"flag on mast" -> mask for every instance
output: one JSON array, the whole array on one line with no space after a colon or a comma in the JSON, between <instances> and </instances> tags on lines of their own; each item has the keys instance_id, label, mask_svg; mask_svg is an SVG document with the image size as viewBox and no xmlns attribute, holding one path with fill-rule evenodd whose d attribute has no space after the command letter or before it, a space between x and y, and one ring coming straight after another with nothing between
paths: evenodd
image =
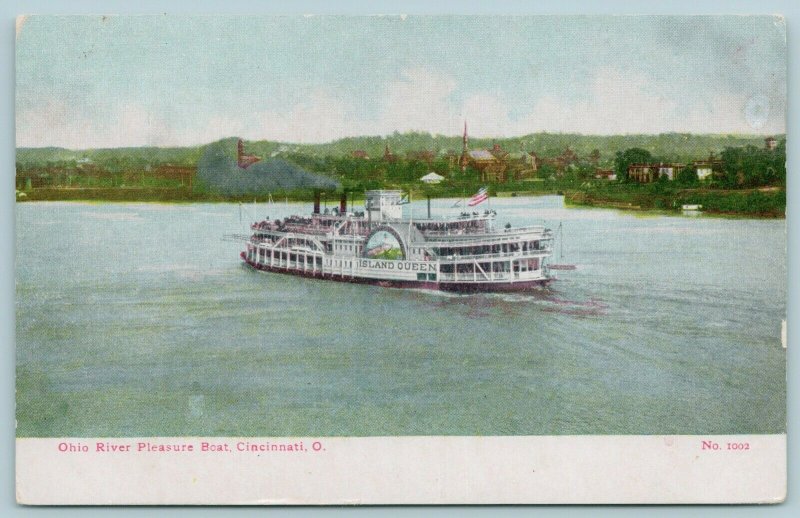
<instances>
[{"instance_id":1,"label":"flag on mast","mask_svg":"<svg viewBox=\"0 0 800 518\"><path fill-rule=\"evenodd\" d=\"M486 187L482 187L470 200L467 205L471 207L475 206L481 203L489 198L488 191Z\"/></svg>"}]
</instances>

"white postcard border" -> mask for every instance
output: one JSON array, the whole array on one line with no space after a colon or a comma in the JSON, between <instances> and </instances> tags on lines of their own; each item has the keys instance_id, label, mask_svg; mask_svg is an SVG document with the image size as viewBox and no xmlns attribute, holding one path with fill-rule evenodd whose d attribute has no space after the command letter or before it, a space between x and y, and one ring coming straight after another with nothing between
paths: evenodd
<instances>
[{"instance_id":1,"label":"white postcard border","mask_svg":"<svg viewBox=\"0 0 800 518\"><path fill-rule=\"evenodd\" d=\"M669 14L695 14L699 12L732 12L731 6L720 2L681 2L672 3L667 7L655 4L642 4L633 9L623 1L611 0L596 4L578 4L569 0L565 0L555 12L564 13L577 10L585 14L607 12L631 10L646 13L662 12L666 9ZM0 203L4 214L8 215L0 227L1 241L8 244L6 252L2 254L1 269L4 273L2 283L4 296L0 302L3 323L1 335L5 338L4 342L13 344L13 251L14 247L13 232L13 220L14 201L8 195ZM738 3L734 11L738 13L767 11L788 14L788 19L796 21L800 13L796 4L781 0L769 3L767 7L761 2L746 0ZM797 423L796 406L791 403L795 400L795 390L790 388L797 384L791 380L798 380L798 367L790 362L787 366L788 384L787 403L790 428ZM113 0L114 6L109 9L108 0L101 2L92 0L80 8L92 12L117 11L128 12L132 9L130 5ZM8 142L7 151L1 154L13 168L14 160L13 142L14 128L14 117L6 117L3 126L4 140ZM789 244L788 271L797 271L791 266L797 262L798 252L796 225L791 225L791 218L786 218L791 227ZM3 364L11 375L6 377L6 394L13 394L14 386L13 376L14 370L13 348L10 348ZM796 123L800 121L796 107L800 105L800 89L789 89L789 118ZM64 11L67 4L63 2L54 2L49 5L28 1L22 5L34 4L38 7L27 11L56 12ZM178 3L179 9L204 12L211 14L219 12L220 7L209 7L182 0ZM789 313L793 315L797 313L794 301L798 292L798 281L790 274L789 281L791 288L789 292ZM792 200L796 200L800 191L800 182L793 181L789 183L787 194L789 206L793 205ZM19 2L8 4L0 8L6 15L7 20L13 20L13 15L26 9L20 9ZM728 507L723 510L706 508L704 512L724 511L725 515L735 515L739 513L752 514L753 508L732 508ZM13 71L13 47L9 46L2 51L5 57L2 69ZM148 9L154 13L163 11L163 4L146 1L144 8L138 2L133 9ZM789 63L795 63L798 48L797 38L789 38ZM255 10L250 0L232 0L235 7L248 13ZM797 506L796 499L788 502L780 511L779 515L791 516ZM2 406L9 421L13 421L13 398L9 397ZM8 462L4 475L5 487L10 492L13 486L9 479L12 475L11 462ZM346 3L351 9L370 9L364 3L357 0L350 0ZM3 88L7 99L13 99L13 83L8 80ZM10 494L2 508L10 513L19 513L19 508L12 507ZM13 427L6 427L5 437L9 445L14 438ZM798 163L797 153L789 153L790 170L798 170L791 165ZM13 23L9 21L4 31L10 41L13 36ZM496 13L498 9L497 3L487 3L484 11ZM784 481L786 457L775 463L775 471L784 468ZM800 67L794 67L790 64L789 68L790 80L795 77ZM35 447L23 446L35 458L39 458ZM136 516L138 511L134 511L129 510L107 510L107 512L132 512ZM34 439L16 439L18 444L38 440ZM668 511L671 515L689 511L685 509ZM450 2L449 10L458 10L457 3ZM797 455L790 459L791 466L797 466ZM13 101L8 101L9 106L8 113L12 113ZM283 6L281 12L297 8ZM792 483L793 488L797 489L797 476ZM590 512L587 507L574 512ZM272 9L277 9L275 2L270 2ZM546 514L553 511L544 509L540 511ZM527 12L533 8L525 7L523 11ZM25 470L17 476L29 474ZM423 10L418 4L414 9ZM264 9L263 5L259 4L258 9ZM794 148L790 139L789 148ZM32 497L33 493L27 492L27 496ZM231 0L226 5L230 9ZM790 333L790 342L794 335ZM19 490L16 495L22 495ZM436 9L443 9L440 5ZM12 68L6 67L10 63ZM790 124L793 128L797 124ZM785 436L783 436L785 450ZM506 6L506 12L510 7ZM522 512L522 508L516 510ZM592 512L598 512L595 508ZM76 476L81 477L79 472ZM434 9L427 7L423 9Z\"/></svg>"},{"instance_id":2,"label":"white postcard border","mask_svg":"<svg viewBox=\"0 0 800 518\"><path fill-rule=\"evenodd\" d=\"M564 436L436 437L178 438L17 438L17 502L35 505L202 504L232 505L485 504L547 503L551 504L730 503L777 503L786 499L786 434L775 435L675 436Z\"/></svg>"}]
</instances>

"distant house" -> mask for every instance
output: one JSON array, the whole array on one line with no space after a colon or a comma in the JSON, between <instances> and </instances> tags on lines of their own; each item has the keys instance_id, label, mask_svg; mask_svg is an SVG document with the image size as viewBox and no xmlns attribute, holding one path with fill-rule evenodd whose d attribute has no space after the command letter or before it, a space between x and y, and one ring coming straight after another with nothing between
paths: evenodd
<instances>
[{"instance_id":1,"label":"distant house","mask_svg":"<svg viewBox=\"0 0 800 518\"><path fill-rule=\"evenodd\" d=\"M659 177L665 176L671 181L675 179L680 170L684 168L686 164L672 163L660 163L658 169Z\"/></svg>"},{"instance_id":2,"label":"distant house","mask_svg":"<svg viewBox=\"0 0 800 518\"><path fill-rule=\"evenodd\" d=\"M599 167L595 169L594 178L596 179L612 181L616 180L617 176L615 170L611 168L599 168Z\"/></svg>"},{"instance_id":3,"label":"distant house","mask_svg":"<svg viewBox=\"0 0 800 518\"><path fill-rule=\"evenodd\" d=\"M567 147L562 153L559 158L563 164L563 167L567 167L572 164L578 161L579 157L570 147Z\"/></svg>"},{"instance_id":4,"label":"distant house","mask_svg":"<svg viewBox=\"0 0 800 518\"><path fill-rule=\"evenodd\" d=\"M555 168L559 176L562 175L565 170L578 161L578 155L568 146L561 154L553 158L545 158L541 160L542 163L549 165Z\"/></svg>"},{"instance_id":5,"label":"distant house","mask_svg":"<svg viewBox=\"0 0 800 518\"><path fill-rule=\"evenodd\" d=\"M692 166L694 169L698 180L708 180L712 179L717 171L714 164L706 160L702 160L693 163Z\"/></svg>"},{"instance_id":6,"label":"distant house","mask_svg":"<svg viewBox=\"0 0 800 518\"><path fill-rule=\"evenodd\" d=\"M394 162L397 160L397 156L393 153L391 151L388 142L385 145L385 147L383 156L383 160L387 162Z\"/></svg>"},{"instance_id":7,"label":"distant house","mask_svg":"<svg viewBox=\"0 0 800 518\"><path fill-rule=\"evenodd\" d=\"M777 147L777 140L773 137L768 137L766 138L765 139L765 147L766 149L771 151L776 149Z\"/></svg>"},{"instance_id":8,"label":"distant house","mask_svg":"<svg viewBox=\"0 0 800 518\"><path fill-rule=\"evenodd\" d=\"M255 155L245 154L244 149L244 144L242 140L243 139L239 139L237 145L237 163L238 167L245 169L251 165L261 160L261 158Z\"/></svg>"},{"instance_id":9,"label":"distant house","mask_svg":"<svg viewBox=\"0 0 800 518\"><path fill-rule=\"evenodd\" d=\"M365 160L369 159L369 157L366 151L362 150L355 150L351 152L351 157L355 159L365 159Z\"/></svg>"},{"instance_id":10,"label":"distant house","mask_svg":"<svg viewBox=\"0 0 800 518\"><path fill-rule=\"evenodd\" d=\"M489 152L499 160L506 160L510 154L504 150L499 144L495 143L494 142L493 146Z\"/></svg>"},{"instance_id":11,"label":"distant house","mask_svg":"<svg viewBox=\"0 0 800 518\"><path fill-rule=\"evenodd\" d=\"M538 170L540 161L538 155L534 151L530 151L527 155L526 160L526 164L531 168L534 173Z\"/></svg>"},{"instance_id":12,"label":"distant house","mask_svg":"<svg viewBox=\"0 0 800 518\"><path fill-rule=\"evenodd\" d=\"M496 158L487 150L468 150L461 157L462 165L465 169L467 165L474 165L472 166L487 164L495 162Z\"/></svg>"},{"instance_id":13,"label":"distant house","mask_svg":"<svg viewBox=\"0 0 800 518\"><path fill-rule=\"evenodd\" d=\"M711 164L694 164L696 174L699 180L703 181L711 178L713 174L713 170Z\"/></svg>"},{"instance_id":14,"label":"distant house","mask_svg":"<svg viewBox=\"0 0 800 518\"><path fill-rule=\"evenodd\" d=\"M468 164L475 169L479 171L481 177L481 181L488 182L501 182L505 181L505 172L507 168L507 162L497 157L488 150L473 150L468 152Z\"/></svg>"},{"instance_id":15,"label":"distant house","mask_svg":"<svg viewBox=\"0 0 800 518\"><path fill-rule=\"evenodd\" d=\"M665 177L669 180L674 180L678 172L686 165L675 163L636 163L628 165L628 174L629 178L640 183L650 183L656 181L661 177Z\"/></svg>"},{"instance_id":16,"label":"distant house","mask_svg":"<svg viewBox=\"0 0 800 518\"><path fill-rule=\"evenodd\" d=\"M427 150L423 150L419 151L412 151L407 154L408 159L427 163L429 165L435 160L436 155L433 151Z\"/></svg>"},{"instance_id":17,"label":"distant house","mask_svg":"<svg viewBox=\"0 0 800 518\"><path fill-rule=\"evenodd\" d=\"M514 180L516 181L529 179L534 177L538 168L538 161L535 153L522 151L517 152L507 153L505 159L508 165L508 168L505 175L507 180Z\"/></svg>"},{"instance_id":18,"label":"distant house","mask_svg":"<svg viewBox=\"0 0 800 518\"><path fill-rule=\"evenodd\" d=\"M458 167L459 156L454 150L448 149L442 149L439 153L440 157L445 159L448 163L448 169L452 170Z\"/></svg>"},{"instance_id":19,"label":"distant house","mask_svg":"<svg viewBox=\"0 0 800 518\"><path fill-rule=\"evenodd\" d=\"M712 152L707 159L693 162L692 167L696 172L698 179L702 181L709 180L716 176L721 176L723 173L723 161L716 158Z\"/></svg>"},{"instance_id":20,"label":"distant house","mask_svg":"<svg viewBox=\"0 0 800 518\"><path fill-rule=\"evenodd\" d=\"M635 163L628 166L628 175L631 180L641 183L650 183L656 180L657 166L646 163Z\"/></svg>"}]
</instances>

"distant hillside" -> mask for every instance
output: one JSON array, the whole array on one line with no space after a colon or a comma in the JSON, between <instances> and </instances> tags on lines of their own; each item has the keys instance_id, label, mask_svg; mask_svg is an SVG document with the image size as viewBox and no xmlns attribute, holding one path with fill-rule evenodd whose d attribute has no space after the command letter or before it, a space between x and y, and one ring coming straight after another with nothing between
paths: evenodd
<instances>
[{"instance_id":1,"label":"distant hillside","mask_svg":"<svg viewBox=\"0 0 800 518\"><path fill-rule=\"evenodd\" d=\"M196 190L204 190L227 195L258 194L281 191L291 191L301 189L335 189L340 186L337 182L326 177L311 173L296 165L279 158L267 158L244 169L238 166L236 160L236 139L228 139L206 146L198 165L195 186Z\"/></svg>"},{"instance_id":2,"label":"distant hillside","mask_svg":"<svg viewBox=\"0 0 800 518\"><path fill-rule=\"evenodd\" d=\"M764 135L702 135L675 133L652 135L626 135L600 136L554 133L538 133L512 138L470 138L471 149L490 148L495 142L510 153L535 151L540 157L556 157L568 146L580 157L586 157L596 148L600 153L600 164L610 164L616 152L635 147L646 149L656 158L668 161L690 161L708 156L709 152L719 153L727 147L737 147L748 145L763 146ZM247 152L273 159L304 155L311 157L349 157L355 150L365 151L370 158L382 157L387 143L392 152L401 157L414 151L428 150L442 155L449 151L461 152L461 136L446 136L412 132L385 136L369 136L346 138L323 144L296 144L271 141L252 141L247 143ZM207 149L217 143L193 147L139 147L89 150L69 150L61 148L17 148L17 166L22 170L62 163L73 163L87 160L110 171L122 171L163 164L195 167ZM230 142L229 138L219 142ZM784 135L775 135L780 139Z\"/></svg>"},{"instance_id":3,"label":"distant hillside","mask_svg":"<svg viewBox=\"0 0 800 518\"><path fill-rule=\"evenodd\" d=\"M112 172L121 172L164 164L195 167L205 146L196 147L144 147L110 148L79 150L71 150L57 147L35 148L16 148L16 165L23 170L27 169L52 165L74 165L83 162L89 162L102 167Z\"/></svg>"},{"instance_id":4,"label":"distant hillside","mask_svg":"<svg viewBox=\"0 0 800 518\"><path fill-rule=\"evenodd\" d=\"M469 138L470 149L490 148L496 143L509 153L535 151L540 157L555 157L569 147L580 157L586 157L595 149L599 150L602 163L611 163L616 152L635 147L646 149L654 156L667 161L689 161L708 156L710 152L719 153L727 147L736 147L752 144L760 147L764 145L764 135L701 135L673 133L654 135L623 135L605 136L553 133L538 133L512 138ZM392 152L402 157L412 151L429 150L441 154L451 151L460 152L462 145L461 136L450 137L423 133L396 134L385 137L364 137L348 138L325 144L313 145L282 145L285 151L321 156L348 156L355 150L365 151L370 158L382 157L387 143ZM281 147L272 142L251 142L247 148L254 150L269 150L273 152Z\"/></svg>"}]
</instances>

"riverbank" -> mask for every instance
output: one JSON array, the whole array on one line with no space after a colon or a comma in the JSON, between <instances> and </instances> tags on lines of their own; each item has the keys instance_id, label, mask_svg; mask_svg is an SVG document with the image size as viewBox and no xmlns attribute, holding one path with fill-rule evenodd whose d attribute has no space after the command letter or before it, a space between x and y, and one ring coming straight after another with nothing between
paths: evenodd
<instances>
[{"instance_id":1,"label":"riverbank","mask_svg":"<svg viewBox=\"0 0 800 518\"><path fill-rule=\"evenodd\" d=\"M654 210L680 212L682 205L701 205L704 213L718 215L727 215L766 218L785 218L786 194L784 190L775 188L763 189L731 190L692 189L658 192L628 189L594 191L584 190L572 190L564 193L565 205L586 206L627 210Z\"/></svg>"},{"instance_id":2,"label":"riverbank","mask_svg":"<svg viewBox=\"0 0 800 518\"><path fill-rule=\"evenodd\" d=\"M737 190L695 189L672 190L664 189L659 190L648 186L610 186L604 189L575 189L562 191L555 188L542 189L533 191L504 191L495 193L496 197L537 196L555 194L564 194L565 204L573 206L587 206L625 210L651 210L680 212L682 205L702 205L704 212L709 214L767 218L785 218L786 191L777 188ZM226 195L215 193L194 191L188 188L119 187L115 188L39 188L20 192L17 196L17 202L38 201L95 201L118 202L164 202L185 203L204 202L221 203L240 202L247 203L269 201L271 195ZM311 202L314 196L312 191L289 191L272 193L272 201ZM338 206L339 194L332 193L326 197L326 205ZM348 202L352 204L364 200L360 193L350 193ZM424 199L425 193L417 191L412 194L413 199Z\"/></svg>"},{"instance_id":3,"label":"riverbank","mask_svg":"<svg viewBox=\"0 0 800 518\"><path fill-rule=\"evenodd\" d=\"M230 195L208 192L199 192L187 187L137 187L47 187L18 191L17 202L36 201L103 201L116 202L121 201L140 202L238 202L269 201L270 195L274 201L312 202L315 194L310 190L277 191L267 194ZM555 187L548 186L535 189L507 190L493 192L493 197L505 197L559 195L563 194L563 189ZM475 191L441 191L431 195L432 199L443 198L469 198ZM405 193L409 193L412 199L424 199L427 195L425 190L401 188ZM348 191L348 203L364 201L363 191ZM323 196L331 206L338 205L340 193L332 192Z\"/></svg>"}]
</instances>

